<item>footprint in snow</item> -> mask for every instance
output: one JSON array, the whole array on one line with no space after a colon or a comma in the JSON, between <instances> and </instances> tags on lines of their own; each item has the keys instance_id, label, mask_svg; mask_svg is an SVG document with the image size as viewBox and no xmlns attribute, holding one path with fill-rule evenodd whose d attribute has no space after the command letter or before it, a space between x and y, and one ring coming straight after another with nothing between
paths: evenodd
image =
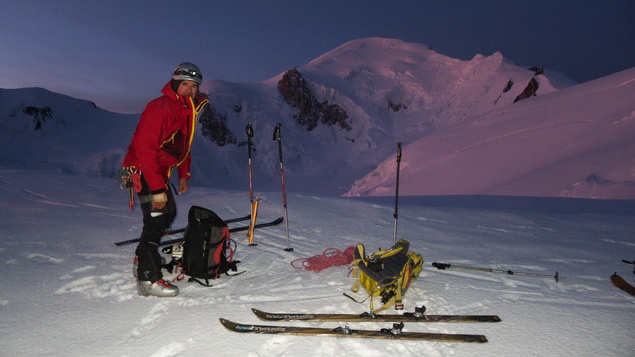
<instances>
[{"instance_id":1,"label":"footprint in snow","mask_svg":"<svg viewBox=\"0 0 635 357\"><path fill-rule=\"evenodd\" d=\"M65 280L74 278L76 275L90 271L94 270L97 267L93 266L84 266L86 267L79 268L72 271L60 277L60 280Z\"/></svg>"},{"instance_id":2,"label":"footprint in snow","mask_svg":"<svg viewBox=\"0 0 635 357\"><path fill-rule=\"evenodd\" d=\"M136 295L136 286L134 282L131 282L127 275L120 273L114 273L109 275L95 276L88 276L71 281L60 287L55 294L76 293L80 293L92 298L104 298L115 297L120 301L129 300Z\"/></svg>"},{"instance_id":3,"label":"footprint in snow","mask_svg":"<svg viewBox=\"0 0 635 357\"><path fill-rule=\"evenodd\" d=\"M176 356L185 351L185 345L182 343L176 342L172 342L162 347L156 352L151 355L151 357L165 357Z\"/></svg>"},{"instance_id":4,"label":"footprint in snow","mask_svg":"<svg viewBox=\"0 0 635 357\"><path fill-rule=\"evenodd\" d=\"M168 306L169 302L166 300L162 300L153 307L145 317L141 320L140 324L131 331L131 337L138 338L136 337L141 337L149 333L153 329L160 324L164 317L167 316L166 311L168 310Z\"/></svg>"}]
</instances>

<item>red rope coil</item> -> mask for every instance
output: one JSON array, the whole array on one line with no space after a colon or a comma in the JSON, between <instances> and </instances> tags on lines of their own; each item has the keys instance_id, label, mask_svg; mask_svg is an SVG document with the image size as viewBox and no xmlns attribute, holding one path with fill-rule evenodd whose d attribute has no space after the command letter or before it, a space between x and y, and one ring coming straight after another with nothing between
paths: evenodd
<instances>
[{"instance_id":1,"label":"red rope coil","mask_svg":"<svg viewBox=\"0 0 635 357\"><path fill-rule=\"evenodd\" d=\"M335 248L329 248L324 251L323 254L314 256L309 258L303 258L297 259L291 262L292 266L297 269L303 269L312 271L318 273L330 267L350 264L354 259L354 246L350 246L343 252Z\"/></svg>"}]
</instances>

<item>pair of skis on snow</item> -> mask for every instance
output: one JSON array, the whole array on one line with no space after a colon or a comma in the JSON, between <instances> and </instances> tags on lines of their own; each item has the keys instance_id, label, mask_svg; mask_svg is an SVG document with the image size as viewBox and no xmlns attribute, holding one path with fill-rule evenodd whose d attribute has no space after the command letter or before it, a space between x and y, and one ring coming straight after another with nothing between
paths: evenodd
<instances>
[{"instance_id":1,"label":"pair of skis on snow","mask_svg":"<svg viewBox=\"0 0 635 357\"><path fill-rule=\"evenodd\" d=\"M404 322L501 322L500 318L495 315L425 315L425 307L416 308L414 313L394 314L383 314L377 315L373 313L353 314L322 314L300 313L271 313L252 308L253 313L262 320L269 321L319 321L342 322L393 322L393 326L389 328L384 328L377 330L363 330L351 329L348 325L332 328L298 327L290 326L241 324L221 318L220 322L226 328L231 331L243 333L280 334L311 336L325 336L363 338L416 340L427 341L462 342L484 343L488 341L485 335L412 332L403 332Z\"/></svg>"}]
</instances>

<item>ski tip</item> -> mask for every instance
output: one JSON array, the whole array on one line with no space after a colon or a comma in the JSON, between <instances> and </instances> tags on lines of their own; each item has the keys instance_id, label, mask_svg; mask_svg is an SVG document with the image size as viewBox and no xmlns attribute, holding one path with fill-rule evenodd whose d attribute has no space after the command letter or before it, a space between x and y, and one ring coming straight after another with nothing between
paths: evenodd
<instances>
[{"instance_id":1,"label":"ski tip","mask_svg":"<svg viewBox=\"0 0 635 357\"><path fill-rule=\"evenodd\" d=\"M219 318L220 323L225 327L228 329L233 330L235 329L236 324L228 320L223 318Z\"/></svg>"},{"instance_id":2,"label":"ski tip","mask_svg":"<svg viewBox=\"0 0 635 357\"><path fill-rule=\"evenodd\" d=\"M266 318L268 317L266 316L270 314L266 312L255 308L251 308L252 312L260 319L263 320L275 320L271 318Z\"/></svg>"}]
</instances>

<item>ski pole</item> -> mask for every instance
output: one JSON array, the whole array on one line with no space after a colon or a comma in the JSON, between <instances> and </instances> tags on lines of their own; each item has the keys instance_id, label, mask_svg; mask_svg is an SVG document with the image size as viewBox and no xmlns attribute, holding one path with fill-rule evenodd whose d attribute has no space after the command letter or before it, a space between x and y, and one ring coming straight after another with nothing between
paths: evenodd
<instances>
[{"instance_id":1,"label":"ski pole","mask_svg":"<svg viewBox=\"0 0 635 357\"><path fill-rule=\"evenodd\" d=\"M254 134L253 131L252 124L248 123L246 127L246 131L248 138L248 165L249 187L249 195L251 208L253 211L253 193L252 170L252 138Z\"/></svg>"},{"instance_id":2,"label":"ski pole","mask_svg":"<svg viewBox=\"0 0 635 357\"><path fill-rule=\"evenodd\" d=\"M287 246L284 250L290 252L294 250L290 246L289 229L287 209L287 204L285 182L284 176L283 161L282 151L281 136L281 123L277 123L274 131L273 140L278 140L278 145L280 168L281 180L282 186L282 190L284 213L284 219L286 228Z\"/></svg>"},{"instance_id":3,"label":"ski pole","mask_svg":"<svg viewBox=\"0 0 635 357\"><path fill-rule=\"evenodd\" d=\"M402 151L401 142L396 143L398 147L397 156L397 162L396 183L395 206L395 210L393 215L394 219L394 228L393 235L395 245L397 241L397 231L398 209L399 186L399 184L400 160L401 162Z\"/></svg>"},{"instance_id":4,"label":"ski pole","mask_svg":"<svg viewBox=\"0 0 635 357\"><path fill-rule=\"evenodd\" d=\"M621 261L628 264L634 264L635 266L635 261L631 261L623 260ZM635 274L635 268L634 266L633 274Z\"/></svg>"},{"instance_id":5,"label":"ski pole","mask_svg":"<svg viewBox=\"0 0 635 357\"><path fill-rule=\"evenodd\" d=\"M557 283L559 280L559 275L557 271L555 276L546 275L542 274L529 273L521 272L514 272L510 270L502 270L486 268L459 265L433 262L431 265L441 270L445 270L447 268L452 268L468 270L489 272L496 273L502 273L512 275L532 276L539 277L547 277L554 278Z\"/></svg>"},{"instance_id":6,"label":"ski pole","mask_svg":"<svg viewBox=\"0 0 635 357\"><path fill-rule=\"evenodd\" d=\"M252 222L251 226L255 225L255 212L257 209L254 202L253 195L253 190L252 167L252 138L254 134L253 130L252 123L248 123L246 127L246 131L248 138L248 167L249 185L249 189L250 209L252 216L251 220ZM253 232L248 233L250 243L252 243L253 235L252 237Z\"/></svg>"}]
</instances>

